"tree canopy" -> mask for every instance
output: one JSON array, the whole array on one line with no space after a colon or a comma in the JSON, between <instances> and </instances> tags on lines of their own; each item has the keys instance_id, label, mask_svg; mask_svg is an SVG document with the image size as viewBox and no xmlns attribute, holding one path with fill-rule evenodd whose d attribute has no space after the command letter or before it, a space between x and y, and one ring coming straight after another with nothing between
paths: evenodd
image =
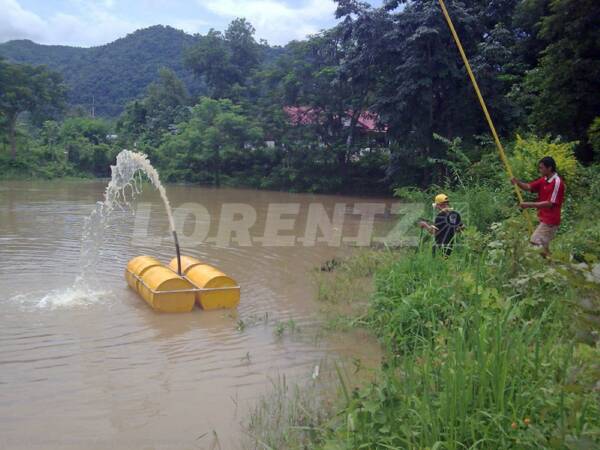
<instances>
[{"instance_id":1,"label":"tree canopy","mask_svg":"<svg viewBox=\"0 0 600 450\"><path fill-rule=\"evenodd\" d=\"M337 25L280 48L255 39L255 29L246 19L237 18L223 31L211 30L204 35L189 36L167 27L151 27L93 51L94 77L87 80L96 87L110 85L111 97L117 90L123 111L107 133L114 136L107 146L135 147L147 153L173 181L238 184L290 190L384 192L402 185L427 185L452 180L453 143L460 141L467 161L490 161L490 133L438 3L430 0L389 0L379 7L353 0L337 0ZM537 142L574 141L580 162L589 163L597 156L600 74L600 3L592 0L545 0L447 1L447 5L497 128L511 152L518 133ZM53 99L33 105L23 96L11 119L22 118L35 142L48 145L40 130L41 119L49 117ZM50 46L44 57L69 70L66 81L71 87L70 116L85 116L87 112L73 108L73 79L90 72L71 63L81 51ZM9 93L13 78L4 74L0 79ZM113 55L109 70L104 71L105 55ZM19 44L30 53L40 52L40 48ZM128 72L138 73L133 90ZM14 132L12 143L27 134ZM1 52L16 45L10 43L0 46ZM41 89L32 78L30 89ZM163 42L166 34L173 37L170 43ZM77 85L77 96L87 85ZM52 135L53 125L42 132Z\"/></svg>"},{"instance_id":2,"label":"tree canopy","mask_svg":"<svg viewBox=\"0 0 600 450\"><path fill-rule=\"evenodd\" d=\"M8 133L10 146L11 158L16 159L16 127L19 114L26 112L30 114L33 122L38 124L44 119L59 114L64 106L65 89L59 74L48 70L43 66L36 66L9 64L0 59L0 118Z\"/></svg>"}]
</instances>

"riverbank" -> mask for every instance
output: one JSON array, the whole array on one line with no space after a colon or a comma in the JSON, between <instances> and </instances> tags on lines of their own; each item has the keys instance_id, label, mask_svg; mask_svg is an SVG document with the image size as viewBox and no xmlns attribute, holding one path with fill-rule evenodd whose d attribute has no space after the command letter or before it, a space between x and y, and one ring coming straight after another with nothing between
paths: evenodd
<instances>
[{"instance_id":1,"label":"riverbank","mask_svg":"<svg viewBox=\"0 0 600 450\"><path fill-rule=\"evenodd\" d=\"M352 449L361 448L592 448L600 443L600 286L598 276L600 229L589 209L598 203L598 181L579 189L574 182L562 230L553 244L554 256L552 262L542 259L528 243L524 218L508 208L511 199L488 187L468 187L450 193L450 198L464 201L469 210L469 225L449 259L432 256L429 243L398 251L383 250L356 255L334 267L332 273L318 277L317 295L328 307L334 304L335 315L324 324L339 329L363 328L380 340L384 356L373 382L365 382L357 389L348 389L341 375L337 384L337 397L330 410L309 421L288 424L303 440L295 441L291 432L286 448Z\"/></svg>"},{"instance_id":2,"label":"riverbank","mask_svg":"<svg viewBox=\"0 0 600 450\"><path fill-rule=\"evenodd\" d=\"M287 192L297 194L337 195L370 198L374 197L391 198L391 192L388 188L367 190L362 186L357 187L352 185L338 189L291 188L277 183L256 183L243 177L237 178L225 178L219 187L210 181L198 182L193 182L171 177L166 180L160 179L170 185L175 185L216 189L221 188L248 189L254 189L267 192ZM38 181L42 180L71 181L101 181L110 179L110 173L108 172L98 175L88 172L80 171L73 166L50 163L37 165L33 162L26 164L14 163L0 155L0 181Z\"/></svg>"}]
</instances>

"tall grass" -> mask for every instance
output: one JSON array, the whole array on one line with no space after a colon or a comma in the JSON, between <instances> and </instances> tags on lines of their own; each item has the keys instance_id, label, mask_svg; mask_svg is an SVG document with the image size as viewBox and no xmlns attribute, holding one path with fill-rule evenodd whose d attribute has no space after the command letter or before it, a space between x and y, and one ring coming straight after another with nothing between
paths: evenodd
<instances>
[{"instance_id":1,"label":"tall grass","mask_svg":"<svg viewBox=\"0 0 600 450\"><path fill-rule=\"evenodd\" d=\"M496 226L486 237L476 232L466 237L450 258L435 257L427 247L417 252L406 252L402 258L378 270L375 289L366 323L379 336L389 355L378 381L356 393L343 410L342 418L324 448L367 449L434 448L454 449L475 448L592 448L600 442L600 396L596 386L600 347L576 343L572 326L577 315L577 296L581 294L581 279L563 273L569 266L551 267L527 246L519 218Z\"/></svg>"},{"instance_id":2,"label":"tall grass","mask_svg":"<svg viewBox=\"0 0 600 450\"><path fill-rule=\"evenodd\" d=\"M437 341L401 358L384 371L380 380L358 394L347 408L353 427L350 434L336 433L336 441L344 448L522 448L563 447L569 442L597 438L598 408L594 398L581 395L585 388L568 379L574 367L572 363L572 346L550 342L542 336L540 328L524 325L515 328L510 323L510 311L497 323L482 320L468 329L459 327L441 336Z\"/></svg>"},{"instance_id":3,"label":"tall grass","mask_svg":"<svg viewBox=\"0 0 600 450\"><path fill-rule=\"evenodd\" d=\"M246 437L242 443L243 448L248 449L274 450L281 449L308 449L318 442L322 433L321 426L328 420L332 409L325 407L325 396L320 394L321 386L314 382L303 387L295 383L290 384L284 375L272 380L271 389L261 397L251 412L249 422L246 427L245 432Z\"/></svg>"},{"instance_id":4,"label":"tall grass","mask_svg":"<svg viewBox=\"0 0 600 450\"><path fill-rule=\"evenodd\" d=\"M335 264L330 264L314 270L313 277L316 288L316 297L323 304L322 312L327 318L326 324L328 329L344 329L352 326L364 316L368 308L369 302L374 290L373 277L377 270L398 258L397 254L388 250L361 249L356 251L351 257L343 260L335 260ZM329 270L331 265L334 270Z\"/></svg>"}]
</instances>

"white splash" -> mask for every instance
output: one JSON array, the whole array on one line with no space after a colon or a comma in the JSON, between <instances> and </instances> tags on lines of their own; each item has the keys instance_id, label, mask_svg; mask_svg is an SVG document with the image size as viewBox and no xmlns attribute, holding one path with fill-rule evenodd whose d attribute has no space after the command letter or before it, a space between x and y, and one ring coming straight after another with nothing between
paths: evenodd
<instances>
[{"instance_id":1,"label":"white splash","mask_svg":"<svg viewBox=\"0 0 600 450\"><path fill-rule=\"evenodd\" d=\"M75 283L71 288L55 290L49 292L42 297L36 305L41 308L56 309L67 307L83 307L97 302L103 299L110 295L110 291L95 290L79 283Z\"/></svg>"},{"instance_id":2,"label":"white splash","mask_svg":"<svg viewBox=\"0 0 600 450\"><path fill-rule=\"evenodd\" d=\"M51 310L64 308L85 307L107 299L112 293L109 291L100 289L94 289L82 283L75 283L73 286L68 288L54 289L50 291L36 291L23 294L18 294L10 298L10 302L20 304L22 308L47 309Z\"/></svg>"}]
</instances>

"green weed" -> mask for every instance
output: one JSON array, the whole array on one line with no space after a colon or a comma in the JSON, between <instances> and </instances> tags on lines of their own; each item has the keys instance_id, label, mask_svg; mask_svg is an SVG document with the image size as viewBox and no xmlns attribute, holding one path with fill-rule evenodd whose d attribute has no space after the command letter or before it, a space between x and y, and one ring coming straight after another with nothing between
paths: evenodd
<instances>
[{"instance_id":1,"label":"green weed","mask_svg":"<svg viewBox=\"0 0 600 450\"><path fill-rule=\"evenodd\" d=\"M404 253L403 257L376 271L376 289L364 322L381 338L388 355L377 382L355 392L340 414L337 426L324 445L325 449L484 448L590 448L600 441L600 396L597 390L599 347L576 343L572 326L582 285L566 264L550 265L529 248L522 232L522 219L514 218L492 227L485 239L477 233L468 236L448 260L435 255L428 249Z\"/></svg>"}]
</instances>

